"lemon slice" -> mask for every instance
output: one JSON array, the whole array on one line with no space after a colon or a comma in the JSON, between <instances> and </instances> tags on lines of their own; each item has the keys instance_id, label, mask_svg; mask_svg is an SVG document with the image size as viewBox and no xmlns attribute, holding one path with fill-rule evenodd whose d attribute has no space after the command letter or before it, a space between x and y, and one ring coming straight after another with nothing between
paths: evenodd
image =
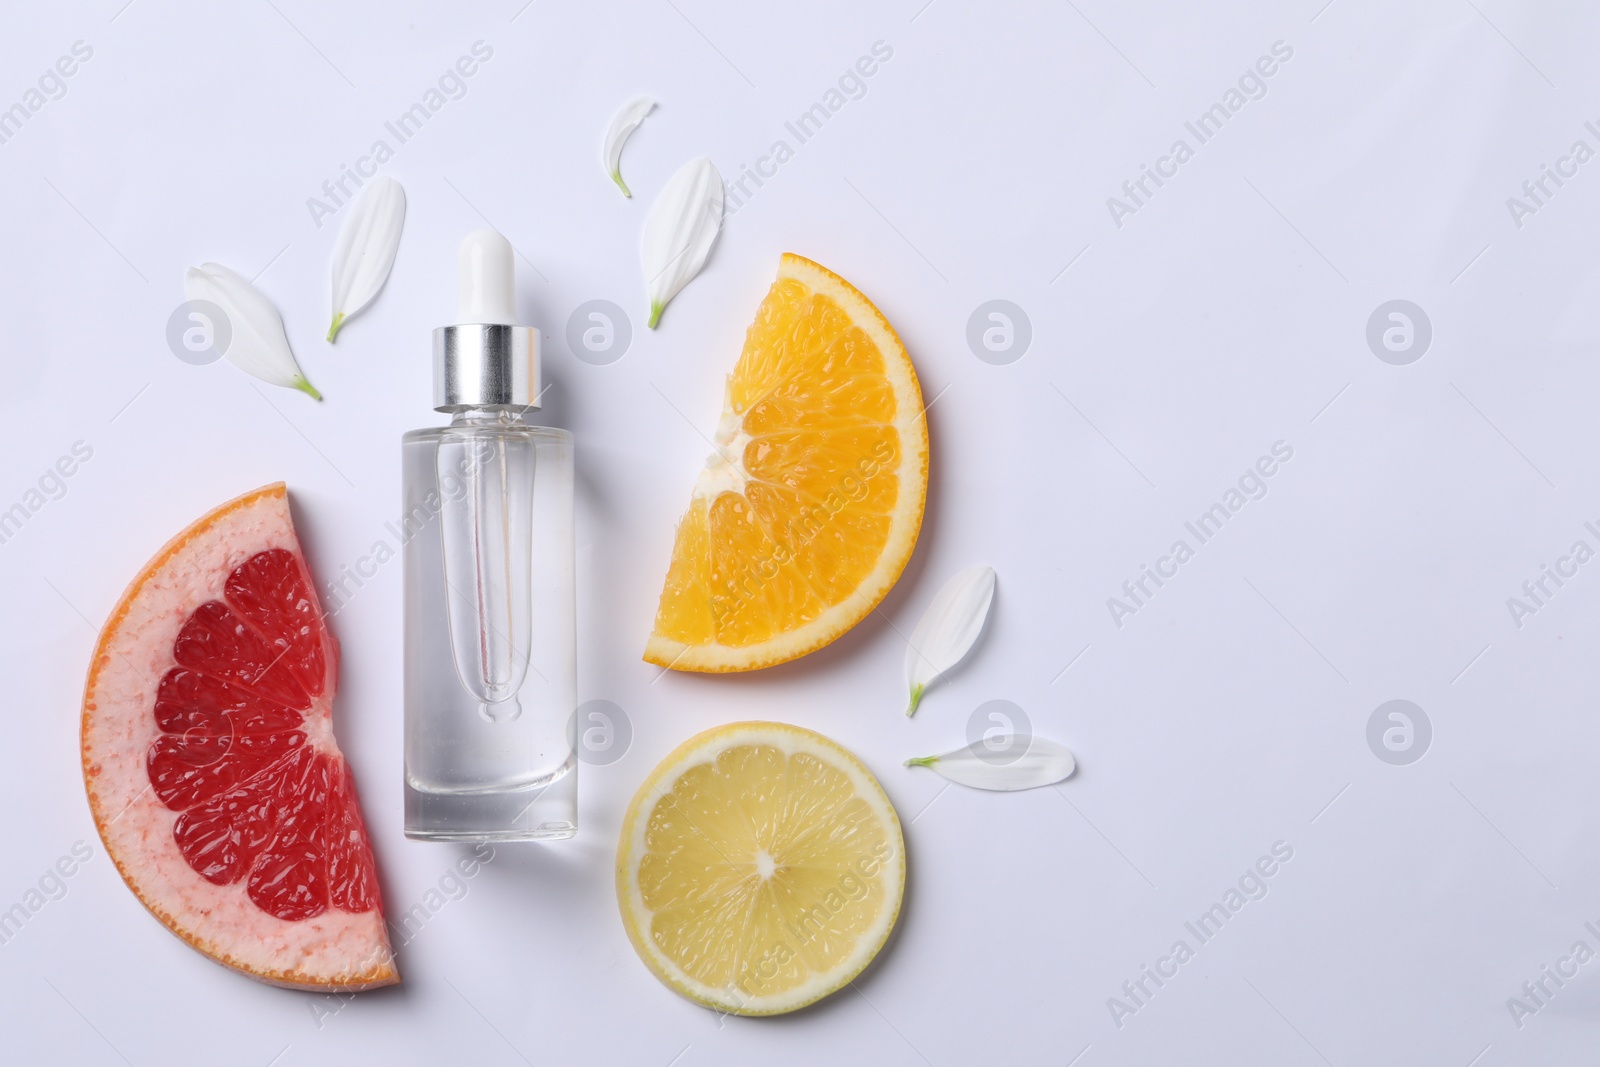
<instances>
[{"instance_id":1,"label":"lemon slice","mask_svg":"<svg viewBox=\"0 0 1600 1067\"><path fill-rule=\"evenodd\" d=\"M646 966L670 989L706 1007L742 1015L769 1015L793 1011L837 991L858 975L882 948L899 915L905 878L903 838L897 815L877 780L853 754L816 732L776 722L743 722L711 729L688 740L659 764L637 791L623 819L616 869L619 902L627 935Z\"/></svg>"}]
</instances>

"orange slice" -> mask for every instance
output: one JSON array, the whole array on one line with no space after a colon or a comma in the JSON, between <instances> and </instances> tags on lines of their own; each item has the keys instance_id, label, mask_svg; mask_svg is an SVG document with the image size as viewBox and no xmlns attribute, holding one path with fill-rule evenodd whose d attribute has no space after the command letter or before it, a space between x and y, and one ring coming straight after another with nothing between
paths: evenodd
<instances>
[{"instance_id":1,"label":"orange slice","mask_svg":"<svg viewBox=\"0 0 1600 1067\"><path fill-rule=\"evenodd\" d=\"M702 471L679 529L645 660L664 667L709 673L749 670L787 662L832 642L870 613L892 587L912 553L921 524L927 486L928 440L919 383L906 349L877 308L847 281L808 259L785 253L776 280L759 308L728 386L713 453Z\"/></svg>"}]
</instances>

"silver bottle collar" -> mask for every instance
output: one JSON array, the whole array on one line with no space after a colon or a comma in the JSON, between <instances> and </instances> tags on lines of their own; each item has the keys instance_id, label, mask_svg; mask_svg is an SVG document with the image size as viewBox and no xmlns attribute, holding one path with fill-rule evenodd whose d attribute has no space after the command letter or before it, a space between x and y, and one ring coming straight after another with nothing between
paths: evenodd
<instances>
[{"instance_id":1,"label":"silver bottle collar","mask_svg":"<svg viewBox=\"0 0 1600 1067\"><path fill-rule=\"evenodd\" d=\"M433 333L434 379L434 405L436 411L452 414L476 407L504 407L530 411L538 410L540 391L540 332L534 327L499 324L459 324L436 328Z\"/></svg>"}]
</instances>

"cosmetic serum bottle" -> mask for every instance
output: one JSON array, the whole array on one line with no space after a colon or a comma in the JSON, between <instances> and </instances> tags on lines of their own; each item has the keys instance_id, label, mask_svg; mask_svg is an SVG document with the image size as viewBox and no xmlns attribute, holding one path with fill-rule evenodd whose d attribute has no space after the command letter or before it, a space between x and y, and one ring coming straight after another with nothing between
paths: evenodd
<instances>
[{"instance_id":1,"label":"cosmetic serum bottle","mask_svg":"<svg viewBox=\"0 0 1600 1067\"><path fill-rule=\"evenodd\" d=\"M559 839L576 834L574 462L572 434L524 421L540 399L540 336L536 329L515 323L513 249L500 233L482 229L465 237L458 256L458 323L433 331L434 410L452 416L448 426L415 430L402 438L404 573L405 833L410 838L461 841Z\"/></svg>"}]
</instances>

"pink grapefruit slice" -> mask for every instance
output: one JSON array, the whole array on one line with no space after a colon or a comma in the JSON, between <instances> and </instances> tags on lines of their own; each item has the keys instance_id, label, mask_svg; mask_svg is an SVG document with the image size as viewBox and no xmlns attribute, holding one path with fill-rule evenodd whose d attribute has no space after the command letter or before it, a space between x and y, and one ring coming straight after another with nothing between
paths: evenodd
<instances>
[{"instance_id":1,"label":"pink grapefruit slice","mask_svg":"<svg viewBox=\"0 0 1600 1067\"><path fill-rule=\"evenodd\" d=\"M132 891L159 920L191 946L223 965L277 986L318 991L356 991L399 981L383 917L373 857L348 764L335 744L331 715L339 652L323 618L290 516L285 485L277 482L217 507L171 540L131 583L102 631L87 678L82 720L82 761L92 814L108 853Z\"/></svg>"}]
</instances>

